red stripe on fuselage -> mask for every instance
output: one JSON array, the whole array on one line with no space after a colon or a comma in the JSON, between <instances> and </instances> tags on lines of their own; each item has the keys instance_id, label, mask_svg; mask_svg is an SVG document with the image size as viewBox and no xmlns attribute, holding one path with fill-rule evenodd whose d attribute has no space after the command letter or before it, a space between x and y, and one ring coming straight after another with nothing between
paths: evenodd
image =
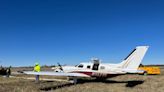
<instances>
[{"instance_id":1,"label":"red stripe on fuselage","mask_svg":"<svg viewBox=\"0 0 164 92\"><path fill-rule=\"evenodd\" d=\"M75 71L71 73L80 73L90 76L92 76L92 72L85 72L79 71Z\"/></svg>"}]
</instances>

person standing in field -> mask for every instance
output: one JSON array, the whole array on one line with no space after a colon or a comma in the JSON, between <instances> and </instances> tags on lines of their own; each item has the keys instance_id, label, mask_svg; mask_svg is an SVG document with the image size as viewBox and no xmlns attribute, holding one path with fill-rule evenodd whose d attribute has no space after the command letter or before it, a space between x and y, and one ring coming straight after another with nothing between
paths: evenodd
<instances>
[{"instance_id":1,"label":"person standing in field","mask_svg":"<svg viewBox=\"0 0 164 92\"><path fill-rule=\"evenodd\" d=\"M10 77L11 73L11 65L10 67L6 69L6 77Z\"/></svg>"},{"instance_id":2,"label":"person standing in field","mask_svg":"<svg viewBox=\"0 0 164 92\"><path fill-rule=\"evenodd\" d=\"M35 63L34 72L40 72L41 69L39 63ZM34 76L36 77L36 83L40 82L39 81L39 75Z\"/></svg>"}]
</instances>

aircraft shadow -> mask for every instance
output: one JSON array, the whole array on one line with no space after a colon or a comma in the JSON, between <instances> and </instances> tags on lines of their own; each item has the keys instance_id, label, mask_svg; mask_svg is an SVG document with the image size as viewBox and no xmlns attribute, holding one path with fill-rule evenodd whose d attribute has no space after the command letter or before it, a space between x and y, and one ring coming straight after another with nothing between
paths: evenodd
<instances>
[{"instance_id":1,"label":"aircraft shadow","mask_svg":"<svg viewBox=\"0 0 164 92\"><path fill-rule=\"evenodd\" d=\"M126 83L126 85L124 86L129 87L136 87L134 86L142 84L145 82L142 80L134 80L126 81L122 81L108 80L78 80L78 83L77 84L87 83L92 82L96 82L107 83L111 84L116 83Z\"/></svg>"},{"instance_id":2,"label":"aircraft shadow","mask_svg":"<svg viewBox=\"0 0 164 92\"><path fill-rule=\"evenodd\" d=\"M49 91L50 90L54 90L60 88L67 87L79 84L89 83L93 82L92 83L94 82L101 83L106 83L110 84L117 83L125 83L126 84L125 87L133 88L134 87L137 85L143 84L145 82L142 80L137 80L123 81L107 80L90 80L78 79L78 83L76 84L70 83L58 85L44 88L40 88L40 90Z\"/></svg>"}]
</instances>

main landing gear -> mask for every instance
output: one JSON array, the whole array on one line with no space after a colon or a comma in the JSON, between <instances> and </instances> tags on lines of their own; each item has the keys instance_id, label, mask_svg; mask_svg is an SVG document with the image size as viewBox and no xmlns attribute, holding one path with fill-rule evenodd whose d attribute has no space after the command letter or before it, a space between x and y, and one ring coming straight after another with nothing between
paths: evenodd
<instances>
[{"instance_id":1,"label":"main landing gear","mask_svg":"<svg viewBox=\"0 0 164 92\"><path fill-rule=\"evenodd\" d=\"M77 84L78 80L78 78L76 77L67 77L67 80L72 83L75 84Z\"/></svg>"}]
</instances>

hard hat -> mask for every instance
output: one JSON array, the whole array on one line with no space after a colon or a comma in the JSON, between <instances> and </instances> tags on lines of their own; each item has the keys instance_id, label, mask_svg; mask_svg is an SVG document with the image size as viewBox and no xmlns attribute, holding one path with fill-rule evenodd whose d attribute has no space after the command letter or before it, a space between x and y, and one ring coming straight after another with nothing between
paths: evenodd
<instances>
[{"instance_id":1,"label":"hard hat","mask_svg":"<svg viewBox=\"0 0 164 92\"><path fill-rule=\"evenodd\" d=\"M35 63L35 65L39 65L39 63Z\"/></svg>"}]
</instances>

